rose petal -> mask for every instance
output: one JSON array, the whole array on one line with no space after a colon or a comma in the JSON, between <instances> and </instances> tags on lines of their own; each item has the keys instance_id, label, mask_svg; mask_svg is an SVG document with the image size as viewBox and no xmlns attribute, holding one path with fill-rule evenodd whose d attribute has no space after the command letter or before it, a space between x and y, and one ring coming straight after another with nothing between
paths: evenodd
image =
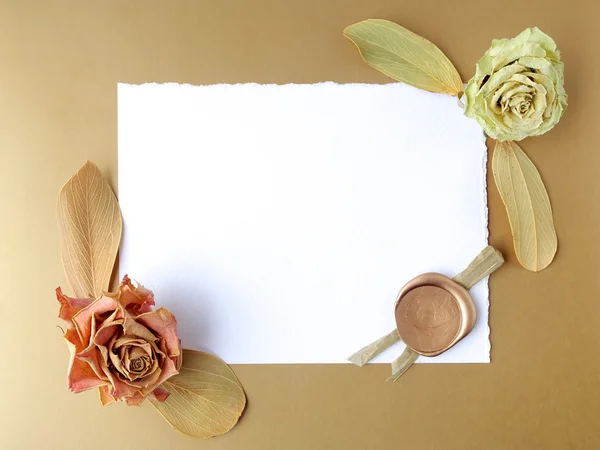
<instances>
[{"instance_id":1,"label":"rose petal","mask_svg":"<svg viewBox=\"0 0 600 450\"><path fill-rule=\"evenodd\" d=\"M182 365L183 359L183 354L181 351L181 341L179 338L179 347L180 353L176 358L175 364L178 371L180 370Z\"/></svg>"},{"instance_id":2,"label":"rose petal","mask_svg":"<svg viewBox=\"0 0 600 450\"><path fill-rule=\"evenodd\" d=\"M107 296L103 296L93 302L88 306L75 314L72 320L79 334L81 340L86 346L90 342L91 334L91 328L92 316L96 315L100 315L110 311L114 311L119 308L119 304L113 299Z\"/></svg>"},{"instance_id":3,"label":"rose petal","mask_svg":"<svg viewBox=\"0 0 600 450\"><path fill-rule=\"evenodd\" d=\"M105 346L97 346L98 349L101 354L105 365L108 365L109 360L109 356L107 347Z\"/></svg>"},{"instance_id":4,"label":"rose petal","mask_svg":"<svg viewBox=\"0 0 600 450\"><path fill-rule=\"evenodd\" d=\"M136 392L134 395L125 399L127 405L132 406L137 406L141 405L145 398L140 392Z\"/></svg>"},{"instance_id":5,"label":"rose petal","mask_svg":"<svg viewBox=\"0 0 600 450\"><path fill-rule=\"evenodd\" d=\"M120 399L130 397L136 393L139 389L135 387L130 386L118 379L116 375L112 373L108 367L104 366L102 368L105 374L113 388L112 394L115 398Z\"/></svg>"},{"instance_id":6,"label":"rose petal","mask_svg":"<svg viewBox=\"0 0 600 450\"><path fill-rule=\"evenodd\" d=\"M152 307L155 304L153 292L140 285L137 288L132 285L131 281L127 275L125 275L119 287L119 291L115 296L127 311L134 316L151 311Z\"/></svg>"},{"instance_id":7,"label":"rose petal","mask_svg":"<svg viewBox=\"0 0 600 450\"><path fill-rule=\"evenodd\" d=\"M117 322L113 322L108 325L104 325L96 334L93 340L94 344L98 346L103 346L114 337L117 335L122 328L122 324Z\"/></svg>"},{"instance_id":8,"label":"rose petal","mask_svg":"<svg viewBox=\"0 0 600 450\"><path fill-rule=\"evenodd\" d=\"M110 393L110 386L108 385L103 385L105 386L100 386L99 389L100 400L103 406L116 402L116 400L114 396Z\"/></svg>"},{"instance_id":9,"label":"rose petal","mask_svg":"<svg viewBox=\"0 0 600 450\"><path fill-rule=\"evenodd\" d=\"M83 361L76 357L74 357L70 365L68 375L68 387L72 392L77 393L96 387L101 386L106 384L106 381L99 379L96 374L87 362Z\"/></svg>"},{"instance_id":10,"label":"rose petal","mask_svg":"<svg viewBox=\"0 0 600 450\"><path fill-rule=\"evenodd\" d=\"M160 308L156 310L139 316L135 319L146 326L164 339L169 356L178 356L180 353L180 348L179 339L177 333L177 322L175 317L168 309Z\"/></svg>"},{"instance_id":11,"label":"rose petal","mask_svg":"<svg viewBox=\"0 0 600 450\"><path fill-rule=\"evenodd\" d=\"M158 387L151 393L159 402L163 402L169 397L170 393L164 389L160 387Z\"/></svg>"},{"instance_id":12,"label":"rose petal","mask_svg":"<svg viewBox=\"0 0 600 450\"><path fill-rule=\"evenodd\" d=\"M74 315L86 307L90 305L93 301L92 299L85 299L71 298L64 295L61 288L59 286L56 290L56 294L57 298L60 303L59 319L60 318L66 321L71 321Z\"/></svg>"},{"instance_id":13,"label":"rose petal","mask_svg":"<svg viewBox=\"0 0 600 450\"><path fill-rule=\"evenodd\" d=\"M97 345L104 345L117 333L124 323L126 313L120 308L116 308L109 317L102 320L103 315L94 314L97 326L97 330L94 336L94 343Z\"/></svg>"},{"instance_id":14,"label":"rose petal","mask_svg":"<svg viewBox=\"0 0 600 450\"><path fill-rule=\"evenodd\" d=\"M157 339L155 335L147 328L143 322L134 319L130 316L126 317L123 326L125 335L140 338L151 343ZM153 314L152 312L146 314Z\"/></svg>"},{"instance_id":15,"label":"rose petal","mask_svg":"<svg viewBox=\"0 0 600 450\"><path fill-rule=\"evenodd\" d=\"M145 389L142 391L147 393L163 383L168 379L173 376L178 374L179 372L176 367L175 362L171 358L167 358L163 364L161 368L162 370L159 377L156 381L151 387L151 389Z\"/></svg>"},{"instance_id":16,"label":"rose petal","mask_svg":"<svg viewBox=\"0 0 600 450\"><path fill-rule=\"evenodd\" d=\"M92 346L76 355L79 359L86 362L91 368L95 373L98 378L107 381L107 379L104 374L103 367L105 364L100 351L99 348Z\"/></svg>"},{"instance_id":17,"label":"rose petal","mask_svg":"<svg viewBox=\"0 0 600 450\"><path fill-rule=\"evenodd\" d=\"M75 354L80 352L84 350L84 347L81 341L77 332L74 328L68 328L65 333L64 336L68 343L72 344L73 349ZM71 346L68 347L71 349Z\"/></svg>"},{"instance_id":18,"label":"rose petal","mask_svg":"<svg viewBox=\"0 0 600 450\"><path fill-rule=\"evenodd\" d=\"M88 338L87 342L86 340L81 343L85 345L85 349L80 352L79 355L83 354L84 357L87 357L87 354L96 348L93 341L93 338L96 332L96 322L95 317L93 314L90 321L90 330L89 334L92 338ZM80 338L81 338L81 333L77 330Z\"/></svg>"},{"instance_id":19,"label":"rose petal","mask_svg":"<svg viewBox=\"0 0 600 450\"><path fill-rule=\"evenodd\" d=\"M490 54L493 58L492 63L494 70L505 66L513 61L515 61L524 56L538 57L542 58L546 56L546 52L538 43L525 43L521 44L511 45L497 51L493 46L490 50Z\"/></svg>"},{"instance_id":20,"label":"rose petal","mask_svg":"<svg viewBox=\"0 0 600 450\"><path fill-rule=\"evenodd\" d=\"M143 395L147 395L160 384L158 381L162 373L161 369L158 366L152 373L145 377L132 381L125 381L128 385L133 386L140 390Z\"/></svg>"},{"instance_id":21,"label":"rose petal","mask_svg":"<svg viewBox=\"0 0 600 450\"><path fill-rule=\"evenodd\" d=\"M144 356L148 357L152 357L152 353L150 345L146 342L144 346L132 346L127 353L128 359L132 361L135 360L140 359Z\"/></svg>"},{"instance_id":22,"label":"rose petal","mask_svg":"<svg viewBox=\"0 0 600 450\"><path fill-rule=\"evenodd\" d=\"M148 348L151 355L151 343L155 338L149 342L141 338L136 337L127 335L124 335L119 337L115 337L114 341L111 344L111 349L116 350L122 349L123 347L136 346L140 346L144 348Z\"/></svg>"},{"instance_id":23,"label":"rose petal","mask_svg":"<svg viewBox=\"0 0 600 450\"><path fill-rule=\"evenodd\" d=\"M126 372L124 368L121 360L118 355L117 355L113 352L109 350L109 356L110 360L114 367L116 371L125 376L126 376Z\"/></svg>"},{"instance_id":24,"label":"rose petal","mask_svg":"<svg viewBox=\"0 0 600 450\"><path fill-rule=\"evenodd\" d=\"M517 64L513 64L502 68L490 76L490 77L481 90L482 95L486 96L491 93L492 93L505 82L509 80L513 76L518 73L526 70L526 68Z\"/></svg>"},{"instance_id":25,"label":"rose petal","mask_svg":"<svg viewBox=\"0 0 600 450\"><path fill-rule=\"evenodd\" d=\"M76 344L74 344L72 340L74 338L72 333L65 333L65 339L69 348L70 354L70 358L68 368L68 375L67 377L69 389L76 393L84 391L107 383L103 380L94 372L92 367L85 361L78 358L76 354L78 349Z\"/></svg>"}]
</instances>

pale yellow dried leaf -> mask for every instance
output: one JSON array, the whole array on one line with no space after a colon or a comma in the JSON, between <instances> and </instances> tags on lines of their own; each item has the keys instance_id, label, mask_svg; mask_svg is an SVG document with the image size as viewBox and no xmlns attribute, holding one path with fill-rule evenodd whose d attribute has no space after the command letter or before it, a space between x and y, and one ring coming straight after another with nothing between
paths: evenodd
<instances>
[{"instance_id":1,"label":"pale yellow dried leaf","mask_svg":"<svg viewBox=\"0 0 600 450\"><path fill-rule=\"evenodd\" d=\"M58 206L58 217L63 265L67 279L77 298L95 298L108 289L122 233L122 220L119 205L113 192L96 165L88 161L68 180L59 193Z\"/></svg>"},{"instance_id":2,"label":"pale yellow dried leaf","mask_svg":"<svg viewBox=\"0 0 600 450\"><path fill-rule=\"evenodd\" d=\"M529 270L536 272L543 270L551 263L557 250L557 236L553 222L551 206L548 195L539 173L532 162L518 145L511 141L497 141L492 160L492 170L499 191L506 208L512 233L516 255L522 266Z\"/></svg>"},{"instance_id":3,"label":"pale yellow dried leaf","mask_svg":"<svg viewBox=\"0 0 600 450\"><path fill-rule=\"evenodd\" d=\"M151 400L153 405L174 429L186 435L198 438L205 439L221 435L225 433L235 426L246 405L246 398L243 388L235 375L228 365L220 359L207 353L183 350L183 364L179 374L171 378L161 386L170 393L169 397L163 402Z\"/></svg>"},{"instance_id":4,"label":"pale yellow dried leaf","mask_svg":"<svg viewBox=\"0 0 600 450\"><path fill-rule=\"evenodd\" d=\"M348 26L342 33L355 44L366 63L393 79L427 91L457 95L463 91L463 82L455 67L439 48L429 41L418 35L392 22L378 19L370 19Z\"/></svg>"}]
</instances>

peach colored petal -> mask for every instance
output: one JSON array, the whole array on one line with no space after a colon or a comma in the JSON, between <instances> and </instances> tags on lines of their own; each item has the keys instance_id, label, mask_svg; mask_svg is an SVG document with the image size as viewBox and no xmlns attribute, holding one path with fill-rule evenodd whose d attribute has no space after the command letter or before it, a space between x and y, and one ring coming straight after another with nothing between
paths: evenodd
<instances>
[{"instance_id":1,"label":"peach colored petal","mask_svg":"<svg viewBox=\"0 0 600 450\"><path fill-rule=\"evenodd\" d=\"M122 362L118 355L117 355L112 351L109 348L109 357L111 362L114 367L116 372L120 374L124 375L125 371L123 367Z\"/></svg>"},{"instance_id":2,"label":"peach colored petal","mask_svg":"<svg viewBox=\"0 0 600 450\"><path fill-rule=\"evenodd\" d=\"M79 333L82 343L88 345L92 333L91 326L93 316L103 314L110 311L114 311L119 308L119 304L113 299L109 297L103 296L93 302L88 306L75 314L72 320Z\"/></svg>"},{"instance_id":3,"label":"peach colored petal","mask_svg":"<svg viewBox=\"0 0 600 450\"><path fill-rule=\"evenodd\" d=\"M105 346L99 346L97 347L103 359L104 364L107 365L108 365L109 360L109 356L107 347Z\"/></svg>"},{"instance_id":4,"label":"peach colored petal","mask_svg":"<svg viewBox=\"0 0 600 450\"><path fill-rule=\"evenodd\" d=\"M154 385L143 391L149 391L145 393L147 393L163 383L168 379L175 375L176 375L180 372L177 369L173 360L169 358L166 358L161 368L162 370L158 379Z\"/></svg>"},{"instance_id":5,"label":"peach colored petal","mask_svg":"<svg viewBox=\"0 0 600 450\"><path fill-rule=\"evenodd\" d=\"M102 328L103 325L109 326L112 323L118 323L122 324L125 320L125 317L127 314L123 308L117 303L117 307L107 318L105 313L94 313L94 316L96 316L96 320L99 324L98 329Z\"/></svg>"},{"instance_id":6,"label":"peach colored petal","mask_svg":"<svg viewBox=\"0 0 600 450\"><path fill-rule=\"evenodd\" d=\"M161 338L159 338L154 344L155 347L155 351L159 352L163 356L167 356L168 352L165 339Z\"/></svg>"},{"instance_id":7,"label":"peach colored petal","mask_svg":"<svg viewBox=\"0 0 600 450\"><path fill-rule=\"evenodd\" d=\"M104 373L103 367L106 365L102 358L100 350L96 347L91 347L79 353L76 357L81 360L86 362L94 372L98 378L105 381L109 381L108 380Z\"/></svg>"},{"instance_id":8,"label":"peach colored petal","mask_svg":"<svg viewBox=\"0 0 600 450\"><path fill-rule=\"evenodd\" d=\"M160 367L157 367L151 374L139 380L136 380L130 383L133 385L136 385L142 392L145 396L146 395L156 388L160 384L158 381L162 375L162 371Z\"/></svg>"},{"instance_id":9,"label":"peach colored petal","mask_svg":"<svg viewBox=\"0 0 600 450\"><path fill-rule=\"evenodd\" d=\"M105 374L113 388L112 394L115 398L120 399L124 397L131 397L138 389L138 388L130 386L124 383L116 376L112 373L108 367L102 365L102 368Z\"/></svg>"},{"instance_id":10,"label":"peach colored petal","mask_svg":"<svg viewBox=\"0 0 600 450\"><path fill-rule=\"evenodd\" d=\"M98 326L98 330L92 333L93 338L92 340L95 345L99 347L103 346L121 330L125 319L122 310L118 308ZM93 319L98 323L98 316L94 313Z\"/></svg>"},{"instance_id":11,"label":"peach colored petal","mask_svg":"<svg viewBox=\"0 0 600 450\"><path fill-rule=\"evenodd\" d=\"M69 368L68 379L68 387L72 392L77 393L106 384L106 381L99 379L96 374L87 362L83 361L76 357L75 357Z\"/></svg>"},{"instance_id":12,"label":"peach colored petal","mask_svg":"<svg viewBox=\"0 0 600 450\"><path fill-rule=\"evenodd\" d=\"M83 353L88 352L95 348L94 343L92 338L88 338L85 340L82 339L82 345L85 345L85 349L81 352L79 354ZM93 337L96 331L96 323L95 316L92 314L89 326L90 330L89 334ZM79 329L76 323L76 328L80 339L82 338L82 334Z\"/></svg>"},{"instance_id":13,"label":"peach colored petal","mask_svg":"<svg viewBox=\"0 0 600 450\"><path fill-rule=\"evenodd\" d=\"M94 301L91 299L85 299L71 298L64 295L61 288L59 286L56 290L56 294L57 298L60 303L59 319L60 318L66 321L70 321L77 312L86 307Z\"/></svg>"},{"instance_id":14,"label":"peach colored petal","mask_svg":"<svg viewBox=\"0 0 600 450\"><path fill-rule=\"evenodd\" d=\"M125 398L130 397L140 390L138 387L130 386L113 376L113 383L112 383L114 387L113 394L117 399L121 399Z\"/></svg>"},{"instance_id":15,"label":"peach colored petal","mask_svg":"<svg viewBox=\"0 0 600 450\"><path fill-rule=\"evenodd\" d=\"M181 341L179 338L179 349L180 353L179 354L176 358L175 364L178 371L180 370L182 365L183 359L183 353L181 350Z\"/></svg>"},{"instance_id":16,"label":"peach colored petal","mask_svg":"<svg viewBox=\"0 0 600 450\"><path fill-rule=\"evenodd\" d=\"M126 354L124 367L125 365L127 372L127 377L130 382L134 382L138 380L144 379L154 373L158 369L158 365L156 361L147 356L143 356L137 359L130 357L129 351ZM136 362L136 361L140 361L143 366L141 370ZM137 367L137 370L134 369Z\"/></svg>"},{"instance_id":17,"label":"peach colored petal","mask_svg":"<svg viewBox=\"0 0 600 450\"><path fill-rule=\"evenodd\" d=\"M141 393L137 392L132 396L130 397L125 399L127 405L132 406L137 406L141 405L145 398Z\"/></svg>"},{"instance_id":18,"label":"peach colored petal","mask_svg":"<svg viewBox=\"0 0 600 450\"><path fill-rule=\"evenodd\" d=\"M82 351L83 351L84 347L81 341L77 332L74 328L67 328L66 333L65 331L64 337L68 343L72 344L74 351L74 353L78 353Z\"/></svg>"},{"instance_id":19,"label":"peach colored petal","mask_svg":"<svg viewBox=\"0 0 600 450\"><path fill-rule=\"evenodd\" d=\"M108 385L103 385L105 386L100 386L99 389L100 400L103 406L116 402L116 400L110 392L110 386Z\"/></svg>"},{"instance_id":20,"label":"peach colored petal","mask_svg":"<svg viewBox=\"0 0 600 450\"><path fill-rule=\"evenodd\" d=\"M114 337L122 329L121 324L113 322L109 326L105 326L95 334L93 341L93 343L98 346L104 345Z\"/></svg>"},{"instance_id":21,"label":"peach colored petal","mask_svg":"<svg viewBox=\"0 0 600 450\"><path fill-rule=\"evenodd\" d=\"M169 397L170 393L164 389L160 387L157 387L152 393L156 399L160 402L163 402Z\"/></svg>"},{"instance_id":22,"label":"peach colored petal","mask_svg":"<svg viewBox=\"0 0 600 450\"><path fill-rule=\"evenodd\" d=\"M129 277L125 275L119 287L119 291L114 298L118 300L126 309L129 312L134 316L151 311L151 307L155 304L153 292L140 285L137 288L133 286Z\"/></svg>"},{"instance_id":23,"label":"peach colored petal","mask_svg":"<svg viewBox=\"0 0 600 450\"><path fill-rule=\"evenodd\" d=\"M122 324L118 322L112 322L107 325L106 322L103 326L94 336L93 343L98 346L103 346L116 335L117 335L122 328Z\"/></svg>"},{"instance_id":24,"label":"peach colored petal","mask_svg":"<svg viewBox=\"0 0 600 450\"><path fill-rule=\"evenodd\" d=\"M169 356L178 356L180 353L180 345L177 333L177 322L175 317L168 309L160 308L154 311L140 315L135 319L140 323L146 326L164 339Z\"/></svg>"},{"instance_id":25,"label":"peach colored petal","mask_svg":"<svg viewBox=\"0 0 600 450\"><path fill-rule=\"evenodd\" d=\"M125 335L140 338L151 343L157 339L155 335L147 328L143 322L138 323L137 319L133 319L131 316L126 316L123 327Z\"/></svg>"},{"instance_id":26,"label":"peach colored petal","mask_svg":"<svg viewBox=\"0 0 600 450\"><path fill-rule=\"evenodd\" d=\"M112 348L115 350L119 350L124 347L133 346L137 346L141 347L146 350L147 350L147 354L152 354L152 347L151 343L144 339L128 335L116 337L112 343Z\"/></svg>"}]
</instances>

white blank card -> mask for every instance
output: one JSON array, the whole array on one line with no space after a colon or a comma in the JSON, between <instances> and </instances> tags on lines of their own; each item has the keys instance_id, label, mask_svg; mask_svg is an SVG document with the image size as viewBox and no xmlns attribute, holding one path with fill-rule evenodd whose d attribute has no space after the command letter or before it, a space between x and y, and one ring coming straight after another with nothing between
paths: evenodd
<instances>
[{"instance_id":1,"label":"white blank card","mask_svg":"<svg viewBox=\"0 0 600 450\"><path fill-rule=\"evenodd\" d=\"M461 271L487 244L487 212L485 188L486 149L483 132L476 122L466 118L454 97L420 91L403 84L378 85L321 83L312 85L262 85L252 84L197 86L170 84L118 85L119 198L124 218L124 238L120 256L120 270L154 291L157 305L168 307L176 316L183 347L212 352L230 363L336 363L395 327L393 308L398 290L419 273L433 271L452 276ZM436 358L419 358L417 362L489 362L488 292L486 279L471 290L479 316L473 332L451 350ZM400 354L404 346L400 342L374 360L387 363Z\"/></svg>"}]
</instances>

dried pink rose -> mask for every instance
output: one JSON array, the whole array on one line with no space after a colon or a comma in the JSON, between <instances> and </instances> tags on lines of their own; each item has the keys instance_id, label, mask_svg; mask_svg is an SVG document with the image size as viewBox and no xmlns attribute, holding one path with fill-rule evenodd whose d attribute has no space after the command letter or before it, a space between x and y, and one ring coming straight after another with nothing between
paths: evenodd
<instances>
[{"instance_id":1,"label":"dried pink rose","mask_svg":"<svg viewBox=\"0 0 600 450\"><path fill-rule=\"evenodd\" d=\"M68 386L75 394L99 386L101 402L105 405L117 401L124 401L129 405L140 405L147 396L153 396L163 402L170 394L159 386L169 378L179 373L181 365L181 343L178 337L176 317L166 308L153 309L154 303L153 293L141 286L134 287L126 275L116 293L103 295L97 299L77 299L64 296L60 288L55 291L61 305L59 317L68 323L65 335L71 354L68 375Z\"/></svg>"}]
</instances>

